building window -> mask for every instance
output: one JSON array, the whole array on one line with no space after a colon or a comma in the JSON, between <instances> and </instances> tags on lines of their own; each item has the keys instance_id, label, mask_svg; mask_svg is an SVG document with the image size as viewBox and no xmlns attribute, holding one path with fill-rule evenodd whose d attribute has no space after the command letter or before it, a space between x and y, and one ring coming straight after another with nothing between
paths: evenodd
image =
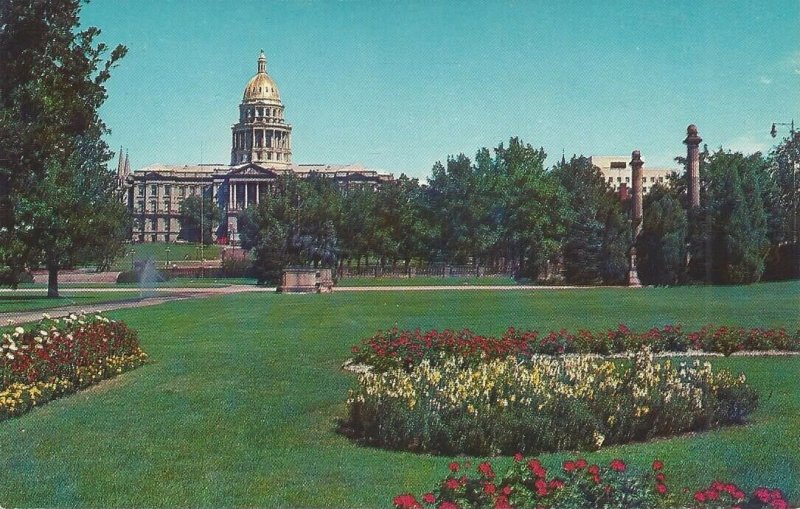
<instances>
[{"instance_id":1,"label":"building window","mask_svg":"<svg viewBox=\"0 0 800 509\"><path fill-rule=\"evenodd\" d=\"M145 187L144 185L138 185L137 188L138 196L143 196Z\"/></svg>"},{"instance_id":2,"label":"building window","mask_svg":"<svg viewBox=\"0 0 800 509\"><path fill-rule=\"evenodd\" d=\"M171 185L165 185L164 188L164 193L166 196L170 196L171 192Z\"/></svg>"},{"instance_id":3,"label":"building window","mask_svg":"<svg viewBox=\"0 0 800 509\"><path fill-rule=\"evenodd\" d=\"M150 211L154 213L156 212L156 202L155 200L151 200L150 203Z\"/></svg>"},{"instance_id":4,"label":"building window","mask_svg":"<svg viewBox=\"0 0 800 509\"><path fill-rule=\"evenodd\" d=\"M143 199L139 199L137 203L137 207L136 211L141 212L145 212L145 203Z\"/></svg>"},{"instance_id":5,"label":"building window","mask_svg":"<svg viewBox=\"0 0 800 509\"><path fill-rule=\"evenodd\" d=\"M630 180L630 179L629 177L625 177L625 181L627 184Z\"/></svg>"},{"instance_id":6,"label":"building window","mask_svg":"<svg viewBox=\"0 0 800 509\"><path fill-rule=\"evenodd\" d=\"M170 212L170 206L171 204L169 199L166 199L163 201L164 211L169 212Z\"/></svg>"},{"instance_id":7,"label":"building window","mask_svg":"<svg viewBox=\"0 0 800 509\"><path fill-rule=\"evenodd\" d=\"M647 191L647 187L643 187L642 190L643 193L646 193Z\"/></svg>"},{"instance_id":8,"label":"building window","mask_svg":"<svg viewBox=\"0 0 800 509\"><path fill-rule=\"evenodd\" d=\"M654 183L655 181L655 177L651 177L651 183Z\"/></svg>"},{"instance_id":9,"label":"building window","mask_svg":"<svg viewBox=\"0 0 800 509\"><path fill-rule=\"evenodd\" d=\"M626 162L620 162L616 161L610 163L610 168L615 169L624 169L628 166Z\"/></svg>"},{"instance_id":10,"label":"building window","mask_svg":"<svg viewBox=\"0 0 800 509\"><path fill-rule=\"evenodd\" d=\"M178 192L179 194L179 198L185 198L185 196L186 192L185 187L180 187Z\"/></svg>"},{"instance_id":11,"label":"building window","mask_svg":"<svg viewBox=\"0 0 800 509\"><path fill-rule=\"evenodd\" d=\"M157 185L151 185L151 193L153 196L157 195Z\"/></svg>"},{"instance_id":12,"label":"building window","mask_svg":"<svg viewBox=\"0 0 800 509\"><path fill-rule=\"evenodd\" d=\"M663 182L663 177L659 177L658 180L658 182Z\"/></svg>"},{"instance_id":13,"label":"building window","mask_svg":"<svg viewBox=\"0 0 800 509\"><path fill-rule=\"evenodd\" d=\"M609 183L613 182L613 177L608 177L608 181Z\"/></svg>"},{"instance_id":14,"label":"building window","mask_svg":"<svg viewBox=\"0 0 800 509\"><path fill-rule=\"evenodd\" d=\"M621 182L622 181L621 177L617 177L617 182Z\"/></svg>"}]
</instances>

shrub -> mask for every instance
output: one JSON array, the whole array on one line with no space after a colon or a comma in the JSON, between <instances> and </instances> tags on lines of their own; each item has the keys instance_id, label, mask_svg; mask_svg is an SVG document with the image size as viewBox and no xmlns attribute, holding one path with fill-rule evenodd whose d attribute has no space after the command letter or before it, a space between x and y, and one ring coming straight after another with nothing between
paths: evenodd
<instances>
[{"instance_id":1,"label":"shrub","mask_svg":"<svg viewBox=\"0 0 800 509\"><path fill-rule=\"evenodd\" d=\"M118 274L116 281L117 284L124 283L138 283L139 279L137 271L123 271Z\"/></svg>"},{"instance_id":2,"label":"shrub","mask_svg":"<svg viewBox=\"0 0 800 509\"><path fill-rule=\"evenodd\" d=\"M438 366L426 360L409 370L397 368L382 372L365 372L360 375L358 388L348 394L349 419L345 426L354 437L382 447L447 454L491 455L518 451L532 453L570 449L593 450L607 444L616 444L742 422L756 407L757 395L745 382L744 374L737 377L724 370L715 373L708 362L674 366L671 361L655 362L651 353L644 350L623 360L606 360L584 355L561 357L537 356L523 363L512 357L490 360L474 365L457 356L446 356Z\"/></svg>"},{"instance_id":3,"label":"shrub","mask_svg":"<svg viewBox=\"0 0 800 509\"><path fill-rule=\"evenodd\" d=\"M790 507L781 490L762 487L755 488L750 497L736 484L716 481L694 493L671 489L662 461L655 460L647 470L638 469L619 459L612 459L608 465L589 464L585 459L566 460L559 469L547 470L538 459L525 459L518 453L513 464L501 475L497 474L489 461L481 462L474 470L470 463L450 463L448 474L435 488L418 499L412 494L406 493L393 497L394 509L419 509L428 508L451 509L467 508L482 509L511 509L517 507L533 507L544 509L644 509L682 507L710 508L736 507L784 509Z\"/></svg>"}]
</instances>

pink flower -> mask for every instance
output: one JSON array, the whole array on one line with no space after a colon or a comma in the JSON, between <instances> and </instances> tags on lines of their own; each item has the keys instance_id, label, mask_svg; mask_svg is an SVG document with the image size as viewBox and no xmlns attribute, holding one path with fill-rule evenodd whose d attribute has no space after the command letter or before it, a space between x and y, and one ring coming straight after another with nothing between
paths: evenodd
<instances>
[{"instance_id":1,"label":"pink flower","mask_svg":"<svg viewBox=\"0 0 800 509\"><path fill-rule=\"evenodd\" d=\"M658 460L654 460L652 465L652 469L656 471L662 470L664 466L662 461Z\"/></svg>"},{"instance_id":2,"label":"pink flower","mask_svg":"<svg viewBox=\"0 0 800 509\"><path fill-rule=\"evenodd\" d=\"M454 490L458 489L460 486L459 480L455 479L448 479L445 484L445 487L449 489Z\"/></svg>"},{"instance_id":3,"label":"pink flower","mask_svg":"<svg viewBox=\"0 0 800 509\"><path fill-rule=\"evenodd\" d=\"M425 493L422 498L423 502L430 504L431 504L435 503L435 495L432 493Z\"/></svg>"},{"instance_id":4,"label":"pink flower","mask_svg":"<svg viewBox=\"0 0 800 509\"><path fill-rule=\"evenodd\" d=\"M518 452L513 457L515 462L520 462L523 460L523 456L522 453Z\"/></svg>"},{"instance_id":5,"label":"pink flower","mask_svg":"<svg viewBox=\"0 0 800 509\"><path fill-rule=\"evenodd\" d=\"M496 490L496 486L494 484L490 483L485 483L483 489L484 493L491 495L495 494Z\"/></svg>"},{"instance_id":6,"label":"pink flower","mask_svg":"<svg viewBox=\"0 0 800 509\"><path fill-rule=\"evenodd\" d=\"M665 485L660 483L658 484L657 484L656 488L659 494L663 495L667 493L667 489Z\"/></svg>"},{"instance_id":7,"label":"pink flower","mask_svg":"<svg viewBox=\"0 0 800 509\"><path fill-rule=\"evenodd\" d=\"M455 462L453 462L449 464L449 467L450 471L454 472L458 472L460 468L460 467L459 463Z\"/></svg>"}]
</instances>

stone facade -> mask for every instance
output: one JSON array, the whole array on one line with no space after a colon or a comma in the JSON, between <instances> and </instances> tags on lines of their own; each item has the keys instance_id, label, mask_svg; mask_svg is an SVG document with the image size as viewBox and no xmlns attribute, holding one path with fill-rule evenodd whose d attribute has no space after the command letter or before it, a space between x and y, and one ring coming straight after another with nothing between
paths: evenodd
<instances>
[{"instance_id":1,"label":"stone facade","mask_svg":"<svg viewBox=\"0 0 800 509\"><path fill-rule=\"evenodd\" d=\"M373 189L394 180L393 175L357 165L295 164L292 160L291 125L285 122L284 109L277 86L266 71L266 57L262 51L258 59L257 73L247 83L239 109L238 122L232 126L231 153L230 164L171 165L153 164L131 172L127 154L123 162L121 150L117 174L124 187L124 199L134 219L131 241L137 242L173 242L178 240L180 232L180 204L188 196L203 194L214 201L225 213L227 219L214 235L216 240L222 242L238 242L235 219L244 208L258 204L263 197L272 192L275 180L281 175L294 174L303 179L315 174L331 179L343 190L368 187Z\"/></svg>"},{"instance_id":2,"label":"stone facade","mask_svg":"<svg viewBox=\"0 0 800 509\"><path fill-rule=\"evenodd\" d=\"M633 188L632 168L629 164L629 156L592 156L589 158L591 163L599 168L603 177L611 188L618 192L623 185L629 189ZM677 169L669 168L648 168L646 165L642 170L642 194L646 195L655 183L667 184L667 176L673 172L677 172Z\"/></svg>"}]
</instances>

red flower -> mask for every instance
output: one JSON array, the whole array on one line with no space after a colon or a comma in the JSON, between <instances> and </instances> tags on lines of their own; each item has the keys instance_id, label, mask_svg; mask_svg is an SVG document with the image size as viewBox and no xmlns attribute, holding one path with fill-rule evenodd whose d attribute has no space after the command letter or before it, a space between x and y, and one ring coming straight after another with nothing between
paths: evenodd
<instances>
[{"instance_id":1,"label":"red flower","mask_svg":"<svg viewBox=\"0 0 800 509\"><path fill-rule=\"evenodd\" d=\"M503 496L508 496L512 493L512 489L511 486L507 485L502 488L501 492Z\"/></svg>"},{"instance_id":2,"label":"red flower","mask_svg":"<svg viewBox=\"0 0 800 509\"><path fill-rule=\"evenodd\" d=\"M564 481L563 481L559 479L552 479L549 484L549 488L555 490L563 488L565 485Z\"/></svg>"},{"instance_id":3,"label":"red flower","mask_svg":"<svg viewBox=\"0 0 800 509\"><path fill-rule=\"evenodd\" d=\"M789 505L788 504L785 500L781 499L775 499L771 504L771 506L775 509L789 509Z\"/></svg>"},{"instance_id":4,"label":"red flower","mask_svg":"<svg viewBox=\"0 0 800 509\"><path fill-rule=\"evenodd\" d=\"M601 480L599 475L593 475L592 478L595 484L600 484L600 482Z\"/></svg>"},{"instance_id":5,"label":"red flower","mask_svg":"<svg viewBox=\"0 0 800 509\"><path fill-rule=\"evenodd\" d=\"M656 488L659 494L663 494L662 495L667 493L667 488L664 484L658 483L660 484L657 484Z\"/></svg>"},{"instance_id":6,"label":"red flower","mask_svg":"<svg viewBox=\"0 0 800 509\"><path fill-rule=\"evenodd\" d=\"M459 463L455 462L453 462L449 464L449 467L450 471L454 472L458 472L460 468L460 467Z\"/></svg>"},{"instance_id":7,"label":"red flower","mask_svg":"<svg viewBox=\"0 0 800 509\"><path fill-rule=\"evenodd\" d=\"M695 493L693 498L698 502L702 503L706 501L706 496L704 492L700 491L699 491Z\"/></svg>"},{"instance_id":8,"label":"red flower","mask_svg":"<svg viewBox=\"0 0 800 509\"><path fill-rule=\"evenodd\" d=\"M455 503L451 501L444 501L440 504L438 509L459 509L459 506Z\"/></svg>"},{"instance_id":9,"label":"red flower","mask_svg":"<svg viewBox=\"0 0 800 509\"><path fill-rule=\"evenodd\" d=\"M533 459L528 462L528 466L532 473L537 477L544 478L546 475L546 469L544 469L538 459Z\"/></svg>"},{"instance_id":10,"label":"red flower","mask_svg":"<svg viewBox=\"0 0 800 509\"><path fill-rule=\"evenodd\" d=\"M662 461L658 460L654 460L652 466L653 470L657 471L662 470L664 466Z\"/></svg>"},{"instance_id":11,"label":"red flower","mask_svg":"<svg viewBox=\"0 0 800 509\"><path fill-rule=\"evenodd\" d=\"M769 489L761 487L762 488L758 488L754 491L754 495L761 503L767 503L772 499L771 494Z\"/></svg>"},{"instance_id":12,"label":"red flower","mask_svg":"<svg viewBox=\"0 0 800 509\"><path fill-rule=\"evenodd\" d=\"M568 461L570 460L563 462L563 467L564 471L570 473L575 471L576 467L576 465L574 461Z\"/></svg>"},{"instance_id":13,"label":"red flower","mask_svg":"<svg viewBox=\"0 0 800 509\"><path fill-rule=\"evenodd\" d=\"M586 468L587 464L586 460L582 458L581 458L577 460L575 465L577 469L582 469Z\"/></svg>"},{"instance_id":14,"label":"red flower","mask_svg":"<svg viewBox=\"0 0 800 509\"><path fill-rule=\"evenodd\" d=\"M417 501L413 495L409 494L402 494L394 497L394 504L396 508L403 509L421 509L421 504Z\"/></svg>"},{"instance_id":15,"label":"red flower","mask_svg":"<svg viewBox=\"0 0 800 509\"><path fill-rule=\"evenodd\" d=\"M423 502L430 504L431 504L435 503L435 495L432 493L425 493L422 498Z\"/></svg>"},{"instance_id":16,"label":"red flower","mask_svg":"<svg viewBox=\"0 0 800 509\"><path fill-rule=\"evenodd\" d=\"M454 490L458 489L460 486L459 480L455 479L448 479L445 484L445 487L449 489Z\"/></svg>"},{"instance_id":17,"label":"red flower","mask_svg":"<svg viewBox=\"0 0 800 509\"><path fill-rule=\"evenodd\" d=\"M513 457L515 462L520 462L523 460L523 456L522 453L518 452Z\"/></svg>"},{"instance_id":18,"label":"red flower","mask_svg":"<svg viewBox=\"0 0 800 509\"><path fill-rule=\"evenodd\" d=\"M496 490L496 488L494 484L490 483L485 483L483 489L484 493L491 495L495 494Z\"/></svg>"},{"instance_id":19,"label":"red flower","mask_svg":"<svg viewBox=\"0 0 800 509\"><path fill-rule=\"evenodd\" d=\"M624 472L627 468L625 462L620 459L615 459L611 461L610 465L613 470L619 472Z\"/></svg>"},{"instance_id":20,"label":"red flower","mask_svg":"<svg viewBox=\"0 0 800 509\"><path fill-rule=\"evenodd\" d=\"M655 477L656 481L662 483L665 481L665 475L663 472L659 472Z\"/></svg>"},{"instance_id":21,"label":"red flower","mask_svg":"<svg viewBox=\"0 0 800 509\"><path fill-rule=\"evenodd\" d=\"M719 493L718 491L713 489L708 489L710 490L706 490L705 494L707 499L710 500L718 500L719 498Z\"/></svg>"},{"instance_id":22,"label":"red flower","mask_svg":"<svg viewBox=\"0 0 800 509\"><path fill-rule=\"evenodd\" d=\"M494 509L513 509L513 507L509 504L508 500L509 499L505 496L500 495L495 502Z\"/></svg>"},{"instance_id":23,"label":"red flower","mask_svg":"<svg viewBox=\"0 0 800 509\"><path fill-rule=\"evenodd\" d=\"M496 476L489 462L484 462L479 464L478 471L484 476L489 479L492 479Z\"/></svg>"},{"instance_id":24,"label":"red flower","mask_svg":"<svg viewBox=\"0 0 800 509\"><path fill-rule=\"evenodd\" d=\"M588 467L587 472L590 475L595 476L599 474L599 467L596 465L592 465Z\"/></svg>"}]
</instances>

